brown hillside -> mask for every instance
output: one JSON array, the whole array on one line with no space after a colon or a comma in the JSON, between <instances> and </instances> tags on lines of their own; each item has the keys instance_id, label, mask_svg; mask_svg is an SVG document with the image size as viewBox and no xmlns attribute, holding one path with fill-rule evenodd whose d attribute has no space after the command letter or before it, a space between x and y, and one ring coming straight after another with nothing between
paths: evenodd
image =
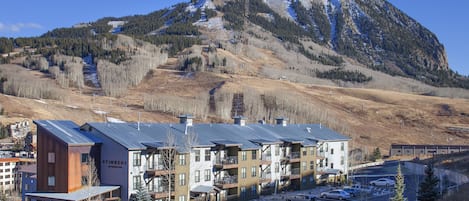
<instances>
[{"instance_id":1,"label":"brown hillside","mask_svg":"<svg viewBox=\"0 0 469 201\"><path fill-rule=\"evenodd\" d=\"M81 93L77 91L69 91L63 100L35 100L4 95L0 95L0 102L6 113L1 119L3 123L14 118L41 119L70 119L80 124L90 121L104 121L106 116L126 121L137 121L140 112L140 120L146 122L177 122L176 116L172 114L159 112L149 112L144 110L144 95L171 96L178 96L188 98L199 96L209 96L209 91L224 81L216 93L227 92L241 92L247 89L257 91L261 93L283 93L288 95L295 94L290 100L307 100L306 104L310 105L318 114L318 119L309 119L291 118L292 123L322 123L353 138L350 146L370 150L379 146L385 154L391 143L465 144L469 143L469 133L465 130L460 128L469 127L469 100L434 97L371 89L347 88L300 84L284 81L237 75L229 75L209 73L186 73L169 70L153 70L140 85L129 90L127 94L120 98L112 98L101 96L93 96L91 89L84 89ZM231 119L221 119L214 114L209 114L207 119L196 118L195 122L231 122ZM249 119L249 123L255 123L258 119ZM37 76L33 70L25 72ZM105 115L98 111L105 111ZM43 77L39 79L49 79Z\"/></svg>"}]
</instances>

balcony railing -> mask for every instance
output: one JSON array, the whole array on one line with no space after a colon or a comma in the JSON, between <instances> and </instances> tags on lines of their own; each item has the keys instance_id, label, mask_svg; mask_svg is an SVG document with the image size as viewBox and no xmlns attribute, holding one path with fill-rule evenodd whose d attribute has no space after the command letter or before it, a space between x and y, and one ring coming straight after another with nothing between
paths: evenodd
<instances>
[{"instance_id":1,"label":"balcony railing","mask_svg":"<svg viewBox=\"0 0 469 201\"><path fill-rule=\"evenodd\" d=\"M291 171L291 175L299 175L300 173L300 168L292 168Z\"/></svg>"},{"instance_id":2,"label":"balcony railing","mask_svg":"<svg viewBox=\"0 0 469 201\"><path fill-rule=\"evenodd\" d=\"M260 164L262 164L267 165L272 163L272 158L271 154L262 154L260 160Z\"/></svg>"},{"instance_id":3,"label":"balcony railing","mask_svg":"<svg viewBox=\"0 0 469 201\"><path fill-rule=\"evenodd\" d=\"M219 159L219 158L215 160L214 166L217 168L227 169L238 168L238 157L236 156L229 156Z\"/></svg>"},{"instance_id":4,"label":"balcony railing","mask_svg":"<svg viewBox=\"0 0 469 201\"><path fill-rule=\"evenodd\" d=\"M266 161L271 161L272 159L272 158L271 154L262 154L261 156L261 160Z\"/></svg>"},{"instance_id":5,"label":"balcony railing","mask_svg":"<svg viewBox=\"0 0 469 201\"><path fill-rule=\"evenodd\" d=\"M163 164L157 164L151 165L153 164L147 164L146 169L146 171L150 176L155 175L160 175L174 173L174 165L171 170L166 169Z\"/></svg>"},{"instance_id":6,"label":"balcony railing","mask_svg":"<svg viewBox=\"0 0 469 201\"><path fill-rule=\"evenodd\" d=\"M217 179L214 181L215 185L220 187L224 189L236 187L238 182L238 180L237 176L226 176L220 179Z\"/></svg>"},{"instance_id":7,"label":"balcony railing","mask_svg":"<svg viewBox=\"0 0 469 201\"><path fill-rule=\"evenodd\" d=\"M152 195L156 198L154 199L166 197L168 196L169 189L168 186L159 186L149 190L149 194L154 194ZM172 186L170 195L174 195L175 191L175 190L174 186Z\"/></svg>"},{"instance_id":8,"label":"balcony railing","mask_svg":"<svg viewBox=\"0 0 469 201\"><path fill-rule=\"evenodd\" d=\"M299 159L301 155L300 156L300 152L292 152L290 156L291 159Z\"/></svg>"},{"instance_id":9,"label":"balcony railing","mask_svg":"<svg viewBox=\"0 0 469 201\"><path fill-rule=\"evenodd\" d=\"M265 173L261 173L260 177L260 181L263 182L270 182L272 178L271 172L267 172Z\"/></svg>"}]
</instances>

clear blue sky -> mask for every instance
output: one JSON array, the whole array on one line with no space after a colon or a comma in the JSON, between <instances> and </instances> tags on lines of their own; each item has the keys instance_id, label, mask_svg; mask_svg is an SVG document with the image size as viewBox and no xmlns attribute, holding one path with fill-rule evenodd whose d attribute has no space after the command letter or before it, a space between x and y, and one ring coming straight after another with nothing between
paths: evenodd
<instances>
[{"instance_id":1,"label":"clear blue sky","mask_svg":"<svg viewBox=\"0 0 469 201\"><path fill-rule=\"evenodd\" d=\"M91 22L103 17L111 16L116 17L138 14L144 14L182 2L187 2L190 0L87 0L76 1L56 0L11 0L3 2L0 8L0 37L38 36L52 29L60 27L70 27L74 24L81 22ZM454 70L465 75L469 75L469 22L469 12L465 9L469 8L469 0L453 0L449 1L435 0L388 0L393 4L436 34L442 44L443 43L447 52L450 67Z\"/></svg>"}]
</instances>

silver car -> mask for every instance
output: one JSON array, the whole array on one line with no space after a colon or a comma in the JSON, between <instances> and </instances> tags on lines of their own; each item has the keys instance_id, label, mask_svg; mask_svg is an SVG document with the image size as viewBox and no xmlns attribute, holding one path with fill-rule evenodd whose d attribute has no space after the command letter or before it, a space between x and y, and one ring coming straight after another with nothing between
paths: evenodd
<instances>
[{"instance_id":1,"label":"silver car","mask_svg":"<svg viewBox=\"0 0 469 201\"><path fill-rule=\"evenodd\" d=\"M343 200L347 200L351 198L351 195L345 191L341 190L331 190L333 191L325 192L321 193L321 198L329 198Z\"/></svg>"}]
</instances>

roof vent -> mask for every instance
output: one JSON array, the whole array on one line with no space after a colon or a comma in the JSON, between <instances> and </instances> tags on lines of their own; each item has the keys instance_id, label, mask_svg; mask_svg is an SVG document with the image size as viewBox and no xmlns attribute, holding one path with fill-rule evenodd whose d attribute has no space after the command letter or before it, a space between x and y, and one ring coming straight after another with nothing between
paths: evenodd
<instances>
[{"instance_id":1,"label":"roof vent","mask_svg":"<svg viewBox=\"0 0 469 201\"><path fill-rule=\"evenodd\" d=\"M266 124L266 121L262 119L263 120L259 120L258 123L264 125Z\"/></svg>"},{"instance_id":2,"label":"roof vent","mask_svg":"<svg viewBox=\"0 0 469 201\"><path fill-rule=\"evenodd\" d=\"M192 126L193 124L193 116L190 114L181 114L183 115L179 115L180 122L181 124L185 124L187 126Z\"/></svg>"},{"instance_id":3,"label":"roof vent","mask_svg":"<svg viewBox=\"0 0 469 201\"><path fill-rule=\"evenodd\" d=\"M276 124L278 125L287 126L287 122L288 118L282 117L277 117L276 120Z\"/></svg>"},{"instance_id":4,"label":"roof vent","mask_svg":"<svg viewBox=\"0 0 469 201\"><path fill-rule=\"evenodd\" d=\"M307 132L310 133L311 133L311 128L310 127L306 127Z\"/></svg>"},{"instance_id":5,"label":"roof vent","mask_svg":"<svg viewBox=\"0 0 469 201\"><path fill-rule=\"evenodd\" d=\"M242 116L235 116L233 117L234 121L234 124L242 126L245 126L246 121L246 117Z\"/></svg>"}]
</instances>

